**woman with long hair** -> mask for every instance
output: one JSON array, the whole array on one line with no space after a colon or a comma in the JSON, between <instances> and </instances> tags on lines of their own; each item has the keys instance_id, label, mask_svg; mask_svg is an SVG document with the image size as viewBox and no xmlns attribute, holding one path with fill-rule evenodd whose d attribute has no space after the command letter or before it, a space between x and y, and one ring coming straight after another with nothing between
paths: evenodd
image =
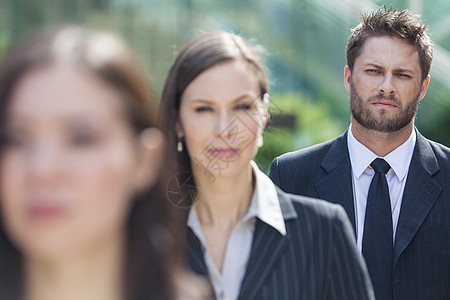
<instances>
[{"instance_id":1,"label":"woman with long hair","mask_svg":"<svg viewBox=\"0 0 450 300\"><path fill-rule=\"evenodd\" d=\"M179 251L170 204L164 198L158 182L165 144L161 131L155 128L155 100L139 62L133 53L123 41L113 34L74 27L39 32L11 49L0 63L0 205L1 215L0 238L0 299L17 300L86 299L179 299Z\"/></svg>"},{"instance_id":2,"label":"woman with long hair","mask_svg":"<svg viewBox=\"0 0 450 300\"><path fill-rule=\"evenodd\" d=\"M258 149L262 144L262 134L268 119L268 80L265 69L256 49L239 36L224 32L213 32L199 36L182 49L169 72L162 95L160 116L168 141L168 151L174 177L182 178L178 185L179 191L170 195L173 202L184 207L190 207L187 218L188 264L192 271L208 277L217 299L373 299L373 293L365 265L357 250L350 224L342 208L319 200L286 194L275 186L265 174L260 171L253 160Z\"/></svg>"}]
</instances>

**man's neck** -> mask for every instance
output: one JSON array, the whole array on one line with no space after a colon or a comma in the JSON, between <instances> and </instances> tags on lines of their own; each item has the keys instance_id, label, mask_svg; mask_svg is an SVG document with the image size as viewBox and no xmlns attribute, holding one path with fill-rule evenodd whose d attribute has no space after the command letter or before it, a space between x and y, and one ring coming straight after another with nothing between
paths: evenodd
<instances>
[{"instance_id":1,"label":"man's neck","mask_svg":"<svg viewBox=\"0 0 450 300\"><path fill-rule=\"evenodd\" d=\"M352 132L355 139L365 146L370 150L380 157L384 157L391 152L404 143L410 136L414 127L413 121L409 124L400 130L393 132L389 132L389 133L372 130L365 128L360 124L352 117Z\"/></svg>"}]
</instances>

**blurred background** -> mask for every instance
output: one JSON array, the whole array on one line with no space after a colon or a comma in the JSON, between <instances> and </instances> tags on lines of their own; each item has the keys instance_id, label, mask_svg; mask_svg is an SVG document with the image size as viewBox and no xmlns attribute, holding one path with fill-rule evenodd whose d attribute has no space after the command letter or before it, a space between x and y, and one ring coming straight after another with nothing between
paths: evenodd
<instances>
[{"instance_id":1,"label":"blurred background","mask_svg":"<svg viewBox=\"0 0 450 300\"><path fill-rule=\"evenodd\" d=\"M269 70L271 81L271 109L272 121L265 133L264 145L260 150L256 159L261 168L267 172L273 158L278 155L324 141L338 136L347 128L350 119L348 97L343 84L343 72L345 64L345 48L350 29L358 24L360 13L370 11L381 5L402 9L407 8L420 15L420 19L427 23L435 46L430 85L425 99L420 102L416 125L426 137L450 147L450 0L396 0L388 1L349 0L163 0L0 0L0 58L11 44L39 28L62 24L79 24L115 32L123 36L140 55L149 75L149 80L159 96L168 70L180 48L196 35L213 30L225 30L239 34L255 43L261 45L268 51L264 58Z\"/></svg>"}]
</instances>

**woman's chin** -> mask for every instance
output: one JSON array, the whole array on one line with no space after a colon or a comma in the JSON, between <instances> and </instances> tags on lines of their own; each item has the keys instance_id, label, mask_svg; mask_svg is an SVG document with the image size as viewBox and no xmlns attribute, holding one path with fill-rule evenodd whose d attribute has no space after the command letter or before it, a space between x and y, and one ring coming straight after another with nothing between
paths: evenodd
<instances>
[{"instance_id":1,"label":"woman's chin","mask_svg":"<svg viewBox=\"0 0 450 300\"><path fill-rule=\"evenodd\" d=\"M194 166L195 170L194 172L196 177L201 176L213 182L231 179L240 178L247 173L250 166L250 160L243 161L243 159L232 161L218 161L207 166L202 165L198 164Z\"/></svg>"}]
</instances>

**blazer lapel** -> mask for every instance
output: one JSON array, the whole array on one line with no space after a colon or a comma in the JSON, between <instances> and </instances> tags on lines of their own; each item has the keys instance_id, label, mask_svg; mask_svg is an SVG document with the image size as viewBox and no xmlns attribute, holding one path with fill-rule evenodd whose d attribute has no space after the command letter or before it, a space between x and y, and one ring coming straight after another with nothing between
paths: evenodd
<instances>
[{"instance_id":1,"label":"blazer lapel","mask_svg":"<svg viewBox=\"0 0 450 300\"><path fill-rule=\"evenodd\" d=\"M344 208L353 226L354 231L356 234L356 228L354 207L352 178L351 167L347 144L347 138L348 130L342 136L338 137L332 145L321 163L321 167L326 171L327 175L316 183L316 190L320 199L339 204Z\"/></svg>"},{"instance_id":2,"label":"blazer lapel","mask_svg":"<svg viewBox=\"0 0 450 300\"><path fill-rule=\"evenodd\" d=\"M407 177L407 181L405 186L396 234L396 238L394 250L394 266L400 255L409 244L423 222L436 200L442 192L442 187L435 180L432 176L441 170L432 148L427 140L416 130L417 136L416 145L414 150Z\"/></svg>"},{"instance_id":3,"label":"blazer lapel","mask_svg":"<svg viewBox=\"0 0 450 300\"><path fill-rule=\"evenodd\" d=\"M251 252L247 266L245 275L242 282L240 292L238 299L253 299L255 295L260 289L262 285L273 270L273 267L282 256L286 249L289 242L289 232L287 232L286 236L281 235L277 230L266 224L258 218L256 222ZM298 217L290 199L278 191L278 195L283 216L285 220Z\"/></svg>"},{"instance_id":4,"label":"blazer lapel","mask_svg":"<svg viewBox=\"0 0 450 300\"><path fill-rule=\"evenodd\" d=\"M192 228L188 228L188 263L190 268L194 273L205 276L209 275L203 256L203 250L201 244L191 229Z\"/></svg>"}]
</instances>

